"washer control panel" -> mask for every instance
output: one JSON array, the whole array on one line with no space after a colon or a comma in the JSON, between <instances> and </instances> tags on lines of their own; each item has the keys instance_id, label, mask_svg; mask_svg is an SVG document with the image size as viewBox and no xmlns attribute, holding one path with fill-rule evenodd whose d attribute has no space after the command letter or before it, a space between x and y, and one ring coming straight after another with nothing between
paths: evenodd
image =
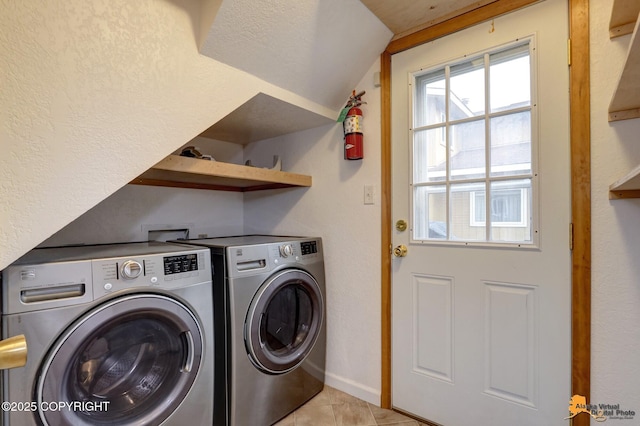
<instances>
[{"instance_id":1,"label":"washer control panel","mask_svg":"<svg viewBox=\"0 0 640 426\"><path fill-rule=\"evenodd\" d=\"M210 279L210 256L208 250L202 249L184 253L173 253L149 255L140 257L93 260L93 275L94 291L97 295L117 291L122 289L148 286L169 289L195 284Z\"/></svg>"},{"instance_id":2,"label":"washer control panel","mask_svg":"<svg viewBox=\"0 0 640 426\"><path fill-rule=\"evenodd\" d=\"M183 249L175 245L165 251L161 251L164 246L150 246L134 243L133 247L141 250L155 250L155 253L141 254L134 254L124 257L116 257L111 254L126 249L128 246L48 248L35 251L29 254L25 261L11 265L2 271L3 313L18 313L87 303L118 291L136 288L156 288L169 290L201 283L212 280L210 254L210 249L196 247ZM93 250L97 253L95 258L88 258ZM98 256L106 252L110 256ZM48 263L41 260L51 258Z\"/></svg>"}]
</instances>

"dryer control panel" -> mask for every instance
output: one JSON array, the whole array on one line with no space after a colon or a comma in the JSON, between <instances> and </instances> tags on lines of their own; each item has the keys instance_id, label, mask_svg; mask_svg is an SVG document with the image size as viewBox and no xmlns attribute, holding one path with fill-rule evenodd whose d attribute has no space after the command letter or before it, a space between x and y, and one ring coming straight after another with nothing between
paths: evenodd
<instances>
[{"instance_id":1,"label":"dryer control panel","mask_svg":"<svg viewBox=\"0 0 640 426\"><path fill-rule=\"evenodd\" d=\"M284 265L292 267L298 265L302 266L317 262L322 260L321 252L322 250L320 239L311 239L309 240L299 240L285 241L277 243L241 246L228 247L227 252L230 262L231 267L227 272L230 277L236 277L268 272Z\"/></svg>"},{"instance_id":2,"label":"dryer control panel","mask_svg":"<svg viewBox=\"0 0 640 426\"><path fill-rule=\"evenodd\" d=\"M289 259L293 259L296 261L303 261L318 254L318 242L314 240L315 241L306 241L285 243L278 246L279 258L282 260ZM278 259L277 255L274 259ZM271 251L275 253L274 249Z\"/></svg>"}]
</instances>

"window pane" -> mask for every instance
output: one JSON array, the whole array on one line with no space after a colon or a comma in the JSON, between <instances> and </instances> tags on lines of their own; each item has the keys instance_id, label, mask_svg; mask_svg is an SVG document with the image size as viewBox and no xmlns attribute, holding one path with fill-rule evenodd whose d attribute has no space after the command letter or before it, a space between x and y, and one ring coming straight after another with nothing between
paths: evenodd
<instances>
[{"instance_id":1,"label":"window pane","mask_svg":"<svg viewBox=\"0 0 640 426\"><path fill-rule=\"evenodd\" d=\"M433 129L414 132L414 150L413 154L414 174L413 179L414 183L420 183L438 181L443 181L446 177L446 139L444 126Z\"/></svg>"},{"instance_id":2,"label":"window pane","mask_svg":"<svg viewBox=\"0 0 640 426\"><path fill-rule=\"evenodd\" d=\"M531 113L528 111L519 113L491 118L491 176L511 176L531 173Z\"/></svg>"},{"instance_id":3,"label":"window pane","mask_svg":"<svg viewBox=\"0 0 640 426\"><path fill-rule=\"evenodd\" d=\"M484 61L482 56L474 60L450 67L450 120L457 120L476 116L483 115L485 111L484 72Z\"/></svg>"},{"instance_id":4,"label":"window pane","mask_svg":"<svg viewBox=\"0 0 640 426\"><path fill-rule=\"evenodd\" d=\"M511 224L518 224L523 221L522 194L518 188L514 190L497 190L492 192L491 213L492 224L495 226L506 223Z\"/></svg>"},{"instance_id":5,"label":"window pane","mask_svg":"<svg viewBox=\"0 0 640 426\"><path fill-rule=\"evenodd\" d=\"M414 118L414 128L425 126L433 124L443 123L446 119L445 98L445 73L443 68L439 70L416 78L416 96Z\"/></svg>"},{"instance_id":6,"label":"window pane","mask_svg":"<svg viewBox=\"0 0 640 426\"><path fill-rule=\"evenodd\" d=\"M486 193L484 190L480 191L475 191L471 193L471 199L472 207L470 216L472 225L480 226L479 225L485 226L486 217Z\"/></svg>"},{"instance_id":7,"label":"window pane","mask_svg":"<svg viewBox=\"0 0 640 426\"><path fill-rule=\"evenodd\" d=\"M491 182L491 202L490 206L491 216L491 240L502 242L522 242L529 243L532 241L531 220L531 179L525 179L521 180Z\"/></svg>"},{"instance_id":8,"label":"window pane","mask_svg":"<svg viewBox=\"0 0 640 426\"><path fill-rule=\"evenodd\" d=\"M511 49L490 55L490 104L492 113L525 106L529 106L531 97L529 45L525 44Z\"/></svg>"},{"instance_id":9,"label":"window pane","mask_svg":"<svg viewBox=\"0 0 640 426\"><path fill-rule=\"evenodd\" d=\"M447 235L446 224L446 191L445 186L424 186L422 187L416 187L414 191L414 239L420 240L433 239L445 240Z\"/></svg>"},{"instance_id":10,"label":"window pane","mask_svg":"<svg viewBox=\"0 0 640 426\"><path fill-rule=\"evenodd\" d=\"M481 178L485 176L486 171L485 160L485 120L479 120L450 126L451 140L450 167L452 180L461 179Z\"/></svg>"},{"instance_id":11,"label":"window pane","mask_svg":"<svg viewBox=\"0 0 640 426\"><path fill-rule=\"evenodd\" d=\"M486 227L484 221L484 213L486 209L484 197L485 190L485 186L484 182L469 184L459 184L451 185L450 204L451 230L451 240L480 241L486 241ZM481 221L474 220L479 214L481 217ZM474 195L479 193L483 195L480 197L475 197Z\"/></svg>"}]
</instances>

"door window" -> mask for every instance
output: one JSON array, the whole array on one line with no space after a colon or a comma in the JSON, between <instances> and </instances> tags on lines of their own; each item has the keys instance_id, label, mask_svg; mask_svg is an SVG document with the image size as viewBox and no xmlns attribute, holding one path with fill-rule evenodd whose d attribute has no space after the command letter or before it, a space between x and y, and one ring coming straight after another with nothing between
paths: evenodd
<instances>
[{"instance_id":1,"label":"door window","mask_svg":"<svg viewBox=\"0 0 640 426\"><path fill-rule=\"evenodd\" d=\"M533 39L527 39L507 46L465 57L457 61L413 74L412 171L412 237L413 241L514 243L521 244L535 244L537 240L535 209L533 205L535 190L535 139L532 130L534 98L532 79Z\"/></svg>"}]
</instances>

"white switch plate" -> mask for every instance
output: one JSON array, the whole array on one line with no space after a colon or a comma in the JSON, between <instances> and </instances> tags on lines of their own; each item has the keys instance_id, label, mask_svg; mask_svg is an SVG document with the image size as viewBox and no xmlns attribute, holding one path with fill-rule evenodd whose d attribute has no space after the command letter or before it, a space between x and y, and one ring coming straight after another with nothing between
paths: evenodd
<instances>
[{"instance_id":1,"label":"white switch plate","mask_svg":"<svg viewBox=\"0 0 640 426\"><path fill-rule=\"evenodd\" d=\"M366 205L370 205L374 204L374 186L372 185L365 185L364 188L364 204Z\"/></svg>"}]
</instances>

